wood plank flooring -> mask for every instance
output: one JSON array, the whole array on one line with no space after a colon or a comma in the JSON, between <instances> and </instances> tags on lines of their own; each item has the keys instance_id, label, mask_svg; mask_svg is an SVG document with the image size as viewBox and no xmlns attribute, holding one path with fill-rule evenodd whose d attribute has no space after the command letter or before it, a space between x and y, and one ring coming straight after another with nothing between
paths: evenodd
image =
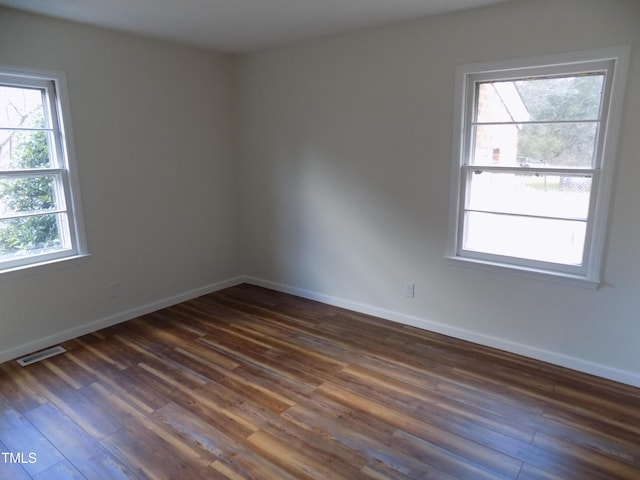
<instances>
[{"instance_id":1,"label":"wood plank flooring","mask_svg":"<svg viewBox=\"0 0 640 480\"><path fill-rule=\"evenodd\" d=\"M0 366L0 480L97 479L228 479L318 479L559 480L640 479L640 390L450 338L249 285L236 286L64 343L67 353L24 368L11 361Z\"/></svg>"}]
</instances>

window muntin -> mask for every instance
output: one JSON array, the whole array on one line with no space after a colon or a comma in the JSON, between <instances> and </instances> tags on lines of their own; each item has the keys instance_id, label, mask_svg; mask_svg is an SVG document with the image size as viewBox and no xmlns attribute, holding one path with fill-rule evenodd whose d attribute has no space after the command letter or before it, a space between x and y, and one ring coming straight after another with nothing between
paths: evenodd
<instances>
[{"instance_id":1,"label":"window muntin","mask_svg":"<svg viewBox=\"0 0 640 480\"><path fill-rule=\"evenodd\" d=\"M456 83L458 99L456 129L459 141L453 173L452 220L450 230L448 258L489 268L506 268L534 274L552 275L597 284L604 240L608 197L615 146L611 117L613 76L617 88L615 125L619 124L619 112L628 52L628 46L578 53L572 60L571 55L458 67Z\"/></svg>"},{"instance_id":2,"label":"window muntin","mask_svg":"<svg viewBox=\"0 0 640 480\"><path fill-rule=\"evenodd\" d=\"M41 73L0 67L0 273L19 268L85 254L77 195L73 190L73 176L70 168L68 138L65 134L60 90L62 79L60 74L45 75Z\"/></svg>"}]
</instances>

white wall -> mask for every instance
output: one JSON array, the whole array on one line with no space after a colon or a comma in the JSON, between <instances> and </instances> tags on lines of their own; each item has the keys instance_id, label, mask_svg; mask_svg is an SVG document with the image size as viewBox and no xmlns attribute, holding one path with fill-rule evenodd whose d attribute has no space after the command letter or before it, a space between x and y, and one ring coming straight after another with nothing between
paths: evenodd
<instances>
[{"instance_id":1,"label":"white wall","mask_svg":"<svg viewBox=\"0 0 640 480\"><path fill-rule=\"evenodd\" d=\"M67 79L90 258L89 262L48 272L6 279L0 276L0 360L44 346L49 342L126 318L171 301L212 288L239 274L237 187L230 135L231 94L229 58L212 52L183 47L0 8L0 64L64 71ZM109 297L111 282L120 282L120 295Z\"/></svg>"},{"instance_id":2,"label":"white wall","mask_svg":"<svg viewBox=\"0 0 640 480\"><path fill-rule=\"evenodd\" d=\"M640 177L640 3L635 0L519 0L505 4L297 44L240 57L236 65L239 84L239 154L242 161L244 272L259 283L375 313L628 382L640 385ZM632 43L632 56L618 157L610 234L605 259L604 284L598 291L452 266L444 261L448 211L454 67L459 64L532 56L611 46ZM416 299L404 299L401 285L406 279L416 283Z\"/></svg>"}]
</instances>

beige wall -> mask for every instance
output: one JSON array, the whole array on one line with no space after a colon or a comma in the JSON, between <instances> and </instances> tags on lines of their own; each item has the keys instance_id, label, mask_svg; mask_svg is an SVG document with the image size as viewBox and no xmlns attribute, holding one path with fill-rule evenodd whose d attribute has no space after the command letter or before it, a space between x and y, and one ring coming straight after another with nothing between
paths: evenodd
<instances>
[{"instance_id":1,"label":"beige wall","mask_svg":"<svg viewBox=\"0 0 640 480\"><path fill-rule=\"evenodd\" d=\"M0 63L66 71L91 260L87 263L42 274L0 280L0 355L14 353L54 337L118 320L152 307L235 280L243 272L251 281L373 313L640 385L640 276L640 189L640 135L640 4L635 0L517 0L501 5L326 38L237 57L231 57L0 9ZM447 265L445 260L452 139L453 75L457 64L551 54L630 43L633 49L620 144L603 286L597 291ZM416 299L404 299L401 285L407 280L416 283ZM110 299L108 286L115 280L121 283L121 295Z\"/></svg>"},{"instance_id":2,"label":"beige wall","mask_svg":"<svg viewBox=\"0 0 640 480\"><path fill-rule=\"evenodd\" d=\"M204 288L239 274L237 239L236 180L230 138L230 58L207 51L187 48L0 8L0 63L66 72L90 258L88 262L70 268L0 280L0 355L19 353L33 342L36 347L47 337L65 332L75 333L93 325L112 322L181 295ZM110 298L110 283L120 282L120 296Z\"/></svg>"},{"instance_id":3,"label":"beige wall","mask_svg":"<svg viewBox=\"0 0 640 480\"><path fill-rule=\"evenodd\" d=\"M298 44L241 57L237 66L241 87L240 121L243 198L244 273L289 290L615 378L640 384L640 219L640 158L640 3L634 0L525 0ZM445 260L452 139L453 82L455 65L612 46L632 43L632 55L617 167L610 234L605 259L604 285L598 291L448 265ZM403 298L404 280L415 282L416 299Z\"/></svg>"}]
</instances>

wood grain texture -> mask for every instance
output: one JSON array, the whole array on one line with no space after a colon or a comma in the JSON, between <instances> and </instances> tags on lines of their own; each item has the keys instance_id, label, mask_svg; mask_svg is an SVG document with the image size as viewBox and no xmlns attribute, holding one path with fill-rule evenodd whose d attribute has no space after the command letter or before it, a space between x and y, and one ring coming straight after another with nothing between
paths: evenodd
<instances>
[{"instance_id":1,"label":"wood grain texture","mask_svg":"<svg viewBox=\"0 0 640 480\"><path fill-rule=\"evenodd\" d=\"M183 303L65 343L67 353L24 368L11 361L0 365L0 450L14 455L36 453L37 462L16 462L0 456L0 479L181 479L262 479L479 480L488 479L545 480L640 479L640 390L455 339L249 285L241 285Z\"/></svg>"}]
</instances>

